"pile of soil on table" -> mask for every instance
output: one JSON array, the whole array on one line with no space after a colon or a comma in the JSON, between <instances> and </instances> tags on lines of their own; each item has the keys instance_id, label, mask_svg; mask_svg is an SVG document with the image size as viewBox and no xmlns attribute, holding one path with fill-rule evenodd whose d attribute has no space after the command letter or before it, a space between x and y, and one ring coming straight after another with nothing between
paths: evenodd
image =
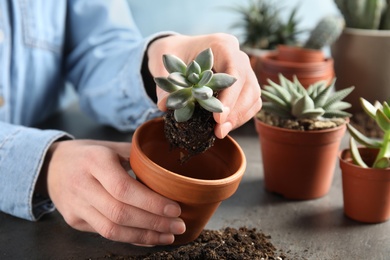
<instances>
[{"instance_id":1,"label":"pile of soil on table","mask_svg":"<svg viewBox=\"0 0 390 260\"><path fill-rule=\"evenodd\" d=\"M148 255L138 256L131 256L130 257L109 255L104 258L108 259L115 259L120 260L131 259L136 260L140 259L147 260L158 260L163 259L176 260L190 260L194 259L205 260L235 259L250 260L273 260L300 259L298 258L289 258L282 250L278 250L270 241L271 237L260 232L253 228L252 229L244 227L237 229L229 227L222 230L204 230L196 240L186 245L174 247L170 250L166 250L152 253Z\"/></svg>"}]
</instances>

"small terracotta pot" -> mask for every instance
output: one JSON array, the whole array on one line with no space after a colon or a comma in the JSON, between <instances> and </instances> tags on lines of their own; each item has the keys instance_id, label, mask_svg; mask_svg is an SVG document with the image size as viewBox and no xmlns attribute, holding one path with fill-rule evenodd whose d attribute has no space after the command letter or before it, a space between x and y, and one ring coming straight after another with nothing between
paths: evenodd
<instances>
[{"instance_id":1,"label":"small terracotta pot","mask_svg":"<svg viewBox=\"0 0 390 260\"><path fill-rule=\"evenodd\" d=\"M334 77L334 66L332 57L325 58L323 52L319 50L310 50L296 47L286 46L279 46L277 50L261 56L256 68L256 73L259 74L259 82L262 86L268 84L267 78L279 84L278 74L282 74L287 78L291 80L293 79L294 75L298 78L302 85L306 88L312 84L321 80L325 80L330 84Z\"/></svg>"},{"instance_id":2,"label":"small terracotta pot","mask_svg":"<svg viewBox=\"0 0 390 260\"><path fill-rule=\"evenodd\" d=\"M139 180L151 189L162 195L179 203L182 211L181 217L186 225L186 232L175 237L175 245L184 244L192 241L197 238L221 202L235 193L244 173L246 166L246 158L240 146L229 136L221 140L216 138L214 146L205 152L192 158L182 165L179 161L181 151L177 149L171 151L170 146L164 135L164 120L160 118L146 122L137 129L133 136L130 157L130 164L138 180Z\"/></svg>"},{"instance_id":3,"label":"small terracotta pot","mask_svg":"<svg viewBox=\"0 0 390 260\"><path fill-rule=\"evenodd\" d=\"M349 149L345 149L339 153L339 162L342 173L342 177L344 209L344 213L349 217L360 222L371 223L378 223L386 221L390 218L390 169L363 168L353 163ZM378 149L364 148L358 148L363 159L368 165L372 165L378 152Z\"/></svg>"},{"instance_id":4,"label":"small terracotta pot","mask_svg":"<svg viewBox=\"0 0 390 260\"><path fill-rule=\"evenodd\" d=\"M344 135L346 128L346 124L333 128L324 130L302 131L286 129L272 126L264 123L255 117L255 125L259 136L263 165L265 189L271 192L277 193L289 199L302 200L316 199L325 195L328 193L333 179L335 166L341 140Z\"/></svg>"}]
</instances>

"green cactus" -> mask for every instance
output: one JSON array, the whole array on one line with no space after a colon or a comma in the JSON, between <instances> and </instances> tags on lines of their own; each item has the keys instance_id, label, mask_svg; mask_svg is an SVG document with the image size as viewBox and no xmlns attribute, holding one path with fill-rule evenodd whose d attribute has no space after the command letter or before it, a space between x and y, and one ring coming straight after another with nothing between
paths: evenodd
<instances>
[{"instance_id":1,"label":"green cactus","mask_svg":"<svg viewBox=\"0 0 390 260\"><path fill-rule=\"evenodd\" d=\"M370 117L374 119L380 128L384 131L384 135L382 140L367 137L356 129L351 124L347 124L347 128L351 136L350 141L350 148L352 156L354 163L362 167L367 168L390 168L390 107L386 101L381 104L376 101L374 105L369 102L363 98L360 98L360 101L364 110ZM372 165L367 165L363 160L359 152L357 142L366 147L379 149L377 157Z\"/></svg>"},{"instance_id":2,"label":"green cactus","mask_svg":"<svg viewBox=\"0 0 390 260\"><path fill-rule=\"evenodd\" d=\"M390 6L389 1L383 0L334 0L338 8L344 17L346 22L346 26L351 28L368 29L390 29L390 24L389 20L390 12Z\"/></svg>"},{"instance_id":3,"label":"green cactus","mask_svg":"<svg viewBox=\"0 0 390 260\"><path fill-rule=\"evenodd\" d=\"M213 112L223 112L223 105L215 96L216 93L232 85L237 79L225 73L213 73L212 69L213 65L213 54L210 47L200 53L195 59L187 65L179 58L173 55L164 54L163 59L164 65L168 72L170 73L168 77L156 77L155 82L160 88L170 93L167 99L166 104L167 108L174 110L174 117L177 122L184 122L190 119L194 112L196 103L208 111Z\"/></svg>"},{"instance_id":4,"label":"green cactus","mask_svg":"<svg viewBox=\"0 0 390 260\"><path fill-rule=\"evenodd\" d=\"M262 91L262 96L268 101L263 103L263 110L270 114L273 114L281 118L288 119L310 119L331 118L335 117L342 118L346 118L351 116L351 114L342 110L350 107L349 103L342 101L345 97L351 93L354 87L347 88L334 92L334 87L335 79L329 87L326 81L320 81L310 86L306 90L295 76L292 82L279 73L280 85L268 79L269 85L266 85Z\"/></svg>"},{"instance_id":5,"label":"green cactus","mask_svg":"<svg viewBox=\"0 0 390 260\"><path fill-rule=\"evenodd\" d=\"M327 16L323 18L317 23L316 27L312 30L308 39L304 45L304 48L315 49L321 49L325 46L331 45L340 35L344 27L345 23L342 17L331 15L333 16Z\"/></svg>"},{"instance_id":6,"label":"green cactus","mask_svg":"<svg viewBox=\"0 0 390 260\"><path fill-rule=\"evenodd\" d=\"M237 27L244 29L244 39L242 45L246 47L262 49L275 49L279 44L292 45L296 45L298 41L297 36L304 31L302 30L298 30L298 21L296 16L297 8L295 8L291 11L287 21L285 22L281 19L280 12L283 10L280 8L276 8L264 0L251 0L247 6L239 6L232 9L242 16L242 20L232 25L233 29Z\"/></svg>"}]
</instances>

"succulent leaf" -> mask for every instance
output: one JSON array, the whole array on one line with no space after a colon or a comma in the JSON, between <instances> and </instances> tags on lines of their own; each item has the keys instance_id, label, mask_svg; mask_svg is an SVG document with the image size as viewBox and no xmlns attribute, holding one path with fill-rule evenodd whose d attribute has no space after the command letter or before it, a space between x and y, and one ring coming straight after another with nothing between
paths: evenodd
<instances>
[{"instance_id":1,"label":"succulent leaf","mask_svg":"<svg viewBox=\"0 0 390 260\"><path fill-rule=\"evenodd\" d=\"M211 70L213 66L213 62L214 58L211 48L209 48L198 54L198 55L195 59L195 60L200 66L202 71L209 70Z\"/></svg>"},{"instance_id":2,"label":"succulent leaf","mask_svg":"<svg viewBox=\"0 0 390 260\"><path fill-rule=\"evenodd\" d=\"M364 168L368 168L367 164L364 162L359 152L357 144L353 137L350 137L350 143L349 141L350 146L351 156L353 160L354 163Z\"/></svg>"},{"instance_id":3,"label":"succulent leaf","mask_svg":"<svg viewBox=\"0 0 390 260\"><path fill-rule=\"evenodd\" d=\"M200 78L199 74L194 73L190 73L192 74L188 75L188 77L187 77L189 81L193 84L198 84L198 83L200 79Z\"/></svg>"},{"instance_id":4,"label":"succulent leaf","mask_svg":"<svg viewBox=\"0 0 390 260\"><path fill-rule=\"evenodd\" d=\"M201 72L201 68L199 64L195 61L191 61L186 70L186 74L184 74L188 77L189 75L195 73L193 74L198 74L198 76Z\"/></svg>"},{"instance_id":5,"label":"succulent leaf","mask_svg":"<svg viewBox=\"0 0 390 260\"><path fill-rule=\"evenodd\" d=\"M182 108L174 110L174 117L177 122L184 122L190 119L192 116L194 112L195 108L195 103L192 101L191 101L187 103L187 105Z\"/></svg>"},{"instance_id":6,"label":"succulent leaf","mask_svg":"<svg viewBox=\"0 0 390 260\"><path fill-rule=\"evenodd\" d=\"M347 127L350 134L356 141L363 145L367 147L374 148L379 148L382 146L382 142L379 141L371 138L366 137L365 135L360 132L354 127L350 124L347 124Z\"/></svg>"},{"instance_id":7,"label":"succulent leaf","mask_svg":"<svg viewBox=\"0 0 390 260\"><path fill-rule=\"evenodd\" d=\"M223 112L223 105L218 99L213 96L208 99L202 100L197 100L200 105L205 109L211 112L216 112L220 113Z\"/></svg>"},{"instance_id":8,"label":"succulent leaf","mask_svg":"<svg viewBox=\"0 0 390 260\"><path fill-rule=\"evenodd\" d=\"M180 73L185 74L187 66L186 65L181 59L174 55L170 55L167 54L163 55L163 63L166 69L169 73L178 72L182 72Z\"/></svg>"},{"instance_id":9,"label":"succulent leaf","mask_svg":"<svg viewBox=\"0 0 390 260\"><path fill-rule=\"evenodd\" d=\"M314 103L312 99L306 94L294 102L293 106L291 111L293 116L294 115L297 118L302 118L304 114L305 111L309 111L315 109Z\"/></svg>"},{"instance_id":10,"label":"succulent leaf","mask_svg":"<svg viewBox=\"0 0 390 260\"><path fill-rule=\"evenodd\" d=\"M173 72L168 76L168 80L172 83L183 87L190 87L192 85L190 81L188 80L187 79L182 73L178 72Z\"/></svg>"},{"instance_id":11,"label":"succulent leaf","mask_svg":"<svg viewBox=\"0 0 390 260\"><path fill-rule=\"evenodd\" d=\"M388 118L390 118L390 107L386 101L382 103L384 104L383 105L382 107L383 111Z\"/></svg>"},{"instance_id":12,"label":"succulent leaf","mask_svg":"<svg viewBox=\"0 0 390 260\"><path fill-rule=\"evenodd\" d=\"M375 120L376 118L376 114L377 108L374 106L369 102L363 98L360 98L360 102L364 111L372 118Z\"/></svg>"},{"instance_id":13,"label":"succulent leaf","mask_svg":"<svg viewBox=\"0 0 390 260\"><path fill-rule=\"evenodd\" d=\"M269 85L264 86L262 90L262 96L264 97L263 108L266 111L272 114L283 115L284 118L296 119L311 118L316 118L318 119L322 117L327 118L335 117L342 118L351 117L351 114L341 110L351 107L349 103L342 101L342 99L352 91L353 87L348 88L337 92L333 92L335 80L333 80L332 84L328 87L325 81L320 81L313 84L307 88L306 90L295 76L293 81L292 81L279 74L279 79L280 85L268 79ZM279 111L286 111L287 115Z\"/></svg>"},{"instance_id":14,"label":"succulent leaf","mask_svg":"<svg viewBox=\"0 0 390 260\"><path fill-rule=\"evenodd\" d=\"M204 86L208 84L211 80L213 78L214 74L211 70L205 70L207 71L203 71L201 75L201 78L198 83L198 86Z\"/></svg>"},{"instance_id":15,"label":"succulent leaf","mask_svg":"<svg viewBox=\"0 0 390 260\"><path fill-rule=\"evenodd\" d=\"M215 91L218 91L226 88L229 87L235 83L237 79L236 78L225 73L215 73L210 81L207 85L212 89Z\"/></svg>"},{"instance_id":16,"label":"succulent leaf","mask_svg":"<svg viewBox=\"0 0 390 260\"><path fill-rule=\"evenodd\" d=\"M386 169L386 168L390 167L390 158L386 157L381 157L383 158L380 158L374 163L373 168Z\"/></svg>"},{"instance_id":17,"label":"succulent leaf","mask_svg":"<svg viewBox=\"0 0 390 260\"><path fill-rule=\"evenodd\" d=\"M232 85L237 79L225 73L213 73L212 69L213 65L213 54L210 48L201 52L195 59L187 65L179 58L173 55L163 55L164 66L170 74L166 78L162 77L156 77L155 81L159 87L165 91L170 93L167 99L166 104L167 108L174 110L174 115L176 120L181 122L186 121L193 115L194 109L203 108L211 112L217 112L221 113L223 110L223 105L215 96L218 92ZM197 101L201 107L194 105Z\"/></svg>"},{"instance_id":18,"label":"succulent leaf","mask_svg":"<svg viewBox=\"0 0 390 260\"><path fill-rule=\"evenodd\" d=\"M376 113L376 121L377 123L383 131L388 132L386 131L390 131L390 120L383 111L383 110L378 109Z\"/></svg>"},{"instance_id":19,"label":"succulent leaf","mask_svg":"<svg viewBox=\"0 0 390 260\"><path fill-rule=\"evenodd\" d=\"M200 100L205 100L211 98L213 95L213 90L210 88L206 86L201 86L203 87L196 88L192 88L192 94L195 99Z\"/></svg>"},{"instance_id":20,"label":"succulent leaf","mask_svg":"<svg viewBox=\"0 0 390 260\"><path fill-rule=\"evenodd\" d=\"M176 91L180 89L182 89L182 87L176 85L170 82L167 78L161 77L156 77L154 79L156 83L160 88L169 93L171 93Z\"/></svg>"},{"instance_id":21,"label":"succulent leaf","mask_svg":"<svg viewBox=\"0 0 390 260\"><path fill-rule=\"evenodd\" d=\"M183 89L176 91L170 94L167 99L166 104L167 108L176 110L182 108L187 105L187 104L190 100L192 97L192 92L190 88L183 88Z\"/></svg>"}]
</instances>

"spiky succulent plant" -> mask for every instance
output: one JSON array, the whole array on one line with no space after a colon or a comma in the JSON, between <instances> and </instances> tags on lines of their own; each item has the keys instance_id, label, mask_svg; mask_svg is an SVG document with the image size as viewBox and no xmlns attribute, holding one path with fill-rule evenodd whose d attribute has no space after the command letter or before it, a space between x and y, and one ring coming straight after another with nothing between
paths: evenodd
<instances>
[{"instance_id":1,"label":"spiky succulent plant","mask_svg":"<svg viewBox=\"0 0 390 260\"><path fill-rule=\"evenodd\" d=\"M390 168L390 107L387 102L383 102L383 104L376 102L373 104L363 98L360 98L361 103L364 110L369 116L375 120L378 125L384 132L382 140L367 137L350 124L346 125L351 136L350 141L350 148L353 160L356 164L362 167L367 168ZM367 165L363 160L360 154L356 141L362 145L366 147L379 149L376 159L372 165Z\"/></svg>"},{"instance_id":2,"label":"spiky succulent plant","mask_svg":"<svg viewBox=\"0 0 390 260\"><path fill-rule=\"evenodd\" d=\"M167 108L174 110L174 116L177 122L184 122L190 119L194 112L196 103L199 103L200 106L210 112L223 112L223 105L215 96L216 93L232 85L237 79L225 73L214 73L212 70L214 60L212 50L209 48L197 55L197 57L187 65L179 58L174 55L166 54L163 57L163 62L166 70L170 73L168 77L155 77L156 84L165 91L170 93L167 99L166 104Z\"/></svg>"},{"instance_id":3,"label":"spiky succulent plant","mask_svg":"<svg viewBox=\"0 0 390 260\"><path fill-rule=\"evenodd\" d=\"M293 81L291 81L279 73L280 85L268 79L269 85L266 85L262 91L262 95L267 101L263 103L263 107L262 109L270 114L273 114L281 118L292 119L302 119L306 118L310 119L331 118L335 117L342 118L346 118L351 116L351 114L343 110L350 107L349 103L342 101L345 97L351 93L354 87L350 87L337 91L334 90L335 79L328 87L327 81L320 81L311 85L306 90L295 76Z\"/></svg>"}]
</instances>

